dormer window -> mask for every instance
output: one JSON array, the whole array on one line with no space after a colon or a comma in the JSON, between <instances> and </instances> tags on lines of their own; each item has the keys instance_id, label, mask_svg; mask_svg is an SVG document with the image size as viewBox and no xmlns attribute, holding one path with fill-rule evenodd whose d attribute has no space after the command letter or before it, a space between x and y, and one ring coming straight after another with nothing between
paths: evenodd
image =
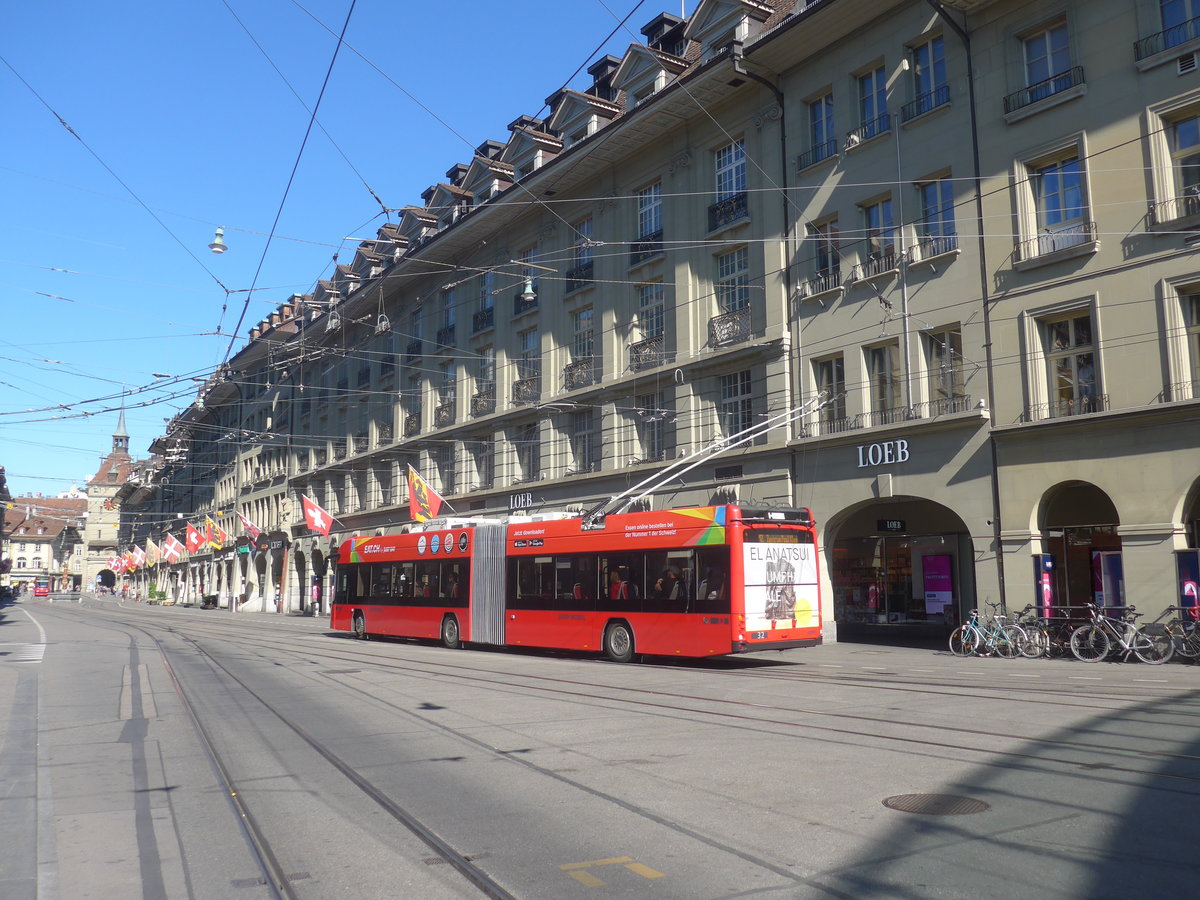
<instances>
[{"instance_id":1,"label":"dormer window","mask_svg":"<svg viewBox=\"0 0 1200 900\"><path fill-rule=\"evenodd\" d=\"M775 5L747 3L742 0L702 0L685 27L683 39L699 41L703 48L702 58L707 61L717 55L734 41L744 42L761 32L762 25L771 14Z\"/></svg>"}]
</instances>

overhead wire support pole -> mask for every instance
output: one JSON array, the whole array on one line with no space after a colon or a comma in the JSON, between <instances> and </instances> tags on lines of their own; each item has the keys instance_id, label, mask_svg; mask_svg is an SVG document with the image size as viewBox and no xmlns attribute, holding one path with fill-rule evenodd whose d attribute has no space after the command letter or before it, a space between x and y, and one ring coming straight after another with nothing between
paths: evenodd
<instances>
[{"instance_id":1,"label":"overhead wire support pole","mask_svg":"<svg viewBox=\"0 0 1200 900\"><path fill-rule=\"evenodd\" d=\"M807 414L820 408L830 401L828 392L821 392L802 406L785 411L727 437L723 437L704 447L691 453L622 492L592 507L583 516L582 525L585 530L599 527L597 523L611 510L621 510L652 493L671 480L697 467L712 457L748 442L777 428L784 427Z\"/></svg>"}]
</instances>

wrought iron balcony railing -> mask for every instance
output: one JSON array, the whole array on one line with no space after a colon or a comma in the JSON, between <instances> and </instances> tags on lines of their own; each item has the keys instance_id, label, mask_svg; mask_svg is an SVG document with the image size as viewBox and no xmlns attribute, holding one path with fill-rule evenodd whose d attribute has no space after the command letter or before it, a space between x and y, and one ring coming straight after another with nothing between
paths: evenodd
<instances>
[{"instance_id":1,"label":"wrought iron balcony railing","mask_svg":"<svg viewBox=\"0 0 1200 900\"><path fill-rule=\"evenodd\" d=\"M1200 379L1195 380L1178 382L1165 385L1164 389L1160 396L1160 402L1173 402L1200 399Z\"/></svg>"},{"instance_id":2,"label":"wrought iron balcony railing","mask_svg":"<svg viewBox=\"0 0 1200 900\"><path fill-rule=\"evenodd\" d=\"M636 265L662 252L663 248L663 233L661 229L651 234L646 235L630 245L630 265Z\"/></svg>"},{"instance_id":3,"label":"wrought iron balcony railing","mask_svg":"<svg viewBox=\"0 0 1200 900\"><path fill-rule=\"evenodd\" d=\"M360 434L353 437L353 446L355 454L366 452L369 448L369 440L367 434Z\"/></svg>"},{"instance_id":4,"label":"wrought iron balcony railing","mask_svg":"<svg viewBox=\"0 0 1200 900\"><path fill-rule=\"evenodd\" d=\"M1134 45L1136 62L1197 38L1200 34L1200 17L1196 17L1165 30L1136 41Z\"/></svg>"},{"instance_id":5,"label":"wrought iron balcony railing","mask_svg":"<svg viewBox=\"0 0 1200 900\"><path fill-rule=\"evenodd\" d=\"M377 446L384 446L391 443L393 439L393 430L391 425L380 425L377 430Z\"/></svg>"},{"instance_id":6,"label":"wrought iron balcony railing","mask_svg":"<svg viewBox=\"0 0 1200 900\"><path fill-rule=\"evenodd\" d=\"M421 416L419 411L408 414L405 416L403 426L403 433L405 437L411 437L420 433L420 422Z\"/></svg>"},{"instance_id":7,"label":"wrought iron balcony railing","mask_svg":"<svg viewBox=\"0 0 1200 900\"><path fill-rule=\"evenodd\" d=\"M1023 419L1029 422L1091 414L1107 410L1109 406L1109 399L1107 395L1093 393L1069 399L1060 399L1027 407Z\"/></svg>"},{"instance_id":8,"label":"wrought iron balcony railing","mask_svg":"<svg viewBox=\"0 0 1200 900\"><path fill-rule=\"evenodd\" d=\"M594 383L597 379L598 362L595 357L586 357L581 359L573 361L564 367L562 374L564 389L571 390L585 387Z\"/></svg>"},{"instance_id":9,"label":"wrought iron balcony railing","mask_svg":"<svg viewBox=\"0 0 1200 900\"><path fill-rule=\"evenodd\" d=\"M406 347L404 364L407 366L414 366L418 364L423 350L423 345L422 341L418 339L409 342Z\"/></svg>"},{"instance_id":10,"label":"wrought iron balcony railing","mask_svg":"<svg viewBox=\"0 0 1200 900\"><path fill-rule=\"evenodd\" d=\"M958 394L952 397L943 397L915 404L912 408L912 418L924 419L966 412L972 408L972 399L970 395Z\"/></svg>"},{"instance_id":11,"label":"wrought iron balcony railing","mask_svg":"<svg viewBox=\"0 0 1200 900\"><path fill-rule=\"evenodd\" d=\"M906 122L925 114L950 102L950 89L948 84L942 84L920 95L910 102L901 107L901 121Z\"/></svg>"},{"instance_id":12,"label":"wrought iron balcony railing","mask_svg":"<svg viewBox=\"0 0 1200 900\"><path fill-rule=\"evenodd\" d=\"M956 251L959 247L957 234L928 235L920 239L916 245L909 251L911 260L915 262L928 259Z\"/></svg>"},{"instance_id":13,"label":"wrought iron balcony railing","mask_svg":"<svg viewBox=\"0 0 1200 900\"><path fill-rule=\"evenodd\" d=\"M852 280L860 280L874 277L899 269L899 259L894 247L888 247L881 251L874 253L863 262L855 266L852 275Z\"/></svg>"},{"instance_id":14,"label":"wrought iron balcony railing","mask_svg":"<svg viewBox=\"0 0 1200 900\"><path fill-rule=\"evenodd\" d=\"M328 460L328 455L326 449L319 449L319 450L314 451L313 457L315 466L323 466L327 464Z\"/></svg>"},{"instance_id":15,"label":"wrought iron balcony railing","mask_svg":"<svg viewBox=\"0 0 1200 900\"><path fill-rule=\"evenodd\" d=\"M819 272L809 279L800 284L800 294L804 297L811 297L834 290L841 286L841 271L839 267L823 272Z\"/></svg>"},{"instance_id":16,"label":"wrought iron balcony railing","mask_svg":"<svg viewBox=\"0 0 1200 900\"><path fill-rule=\"evenodd\" d=\"M539 374L513 381L512 390L512 401L516 403L529 402L536 402L541 396L541 376Z\"/></svg>"},{"instance_id":17,"label":"wrought iron balcony railing","mask_svg":"<svg viewBox=\"0 0 1200 900\"><path fill-rule=\"evenodd\" d=\"M832 157L836 156L838 151L837 142L834 138L815 144L807 151L797 158L797 170L803 170Z\"/></svg>"},{"instance_id":18,"label":"wrought iron balcony railing","mask_svg":"<svg viewBox=\"0 0 1200 900\"><path fill-rule=\"evenodd\" d=\"M516 292L514 296L513 316L518 316L538 308L538 297L535 292L531 297L526 298L523 289Z\"/></svg>"},{"instance_id":19,"label":"wrought iron balcony railing","mask_svg":"<svg viewBox=\"0 0 1200 900\"><path fill-rule=\"evenodd\" d=\"M708 211L708 230L711 232L748 217L748 195L745 191L729 196L709 206Z\"/></svg>"},{"instance_id":20,"label":"wrought iron balcony railing","mask_svg":"<svg viewBox=\"0 0 1200 900\"><path fill-rule=\"evenodd\" d=\"M587 260L569 270L565 273L567 292L575 291L592 284L594 280L594 264L593 260Z\"/></svg>"},{"instance_id":21,"label":"wrought iron balcony railing","mask_svg":"<svg viewBox=\"0 0 1200 900\"><path fill-rule=\"evenodd\" d=\"M438 329L436 336L436 344L439 349L451 347L455 345L455 337L456 327L453 323Z\"/></svg>"},{"instance_id":22,"label":"wrought iron balcony railing","mask_svg":"<svg viewBox=\"0 0 1200 900\"><path fill-rule=\"evenodd\" d=\"M454 423L455 419L455 400L452 398L434 407L434 427L445 427Z\"/></svg>"},{"instance_id":23,"label":"wrought iron balcony railing","mask_svg":"<svg viewBox=\"0 0 1200 900\"><path fill-rule=\"evenodd\" d=\"M1200 186L1185 190L1183 195L1164 200L1151 202L1149 207L1148 220L1148 225L1152 227L1200 216Z\"/></svg>"},{"instance_id":24,"label":"wrought iron balcony railing","mask_svg":"<svg viewBox=\"0 0 1200 900\"><path fill-rule=\"evenodd\" d=\"M913 418L911 410L906 407L894 407L861 412L857 418L857 427L872 427L903 422Z\"/></svg>"},{"instance_id":25,"label":"wrought iron balcony railing","mask_svg":"<svg viewBox=\"0 0 1200 900\"><path fill-rule=\"evenodd\" d=\"M661 365L666 362L665 343L665 337L661 335L638 342L629 345L629 366L631 370L636 371Z\"/></svg>"},{"instance_id":26,"label":"wrought iron balcony railing","mask_svg":"<svg viewBox=\"0 0 1200 900\"><path fill-rule=\"evenodd\" d=\"M1079 222L1053 231L1047 230L1021 241L1017 249L1017 260L1022 261L1042 257L1062 251L1090 244L1096 241L1096 222Z\"/></svg>"},{"instance_id":27,"label":"wrought iron balcony railing","mask_svg":"<svg viewBox=\"0 0 1200 900\"><path fill-rule=\"evenodd\" d=\"M347 444L345 440L339 441L333 443L333 458L336 460L342 460L346 458L347 454Z\"/></svg>"},{"instance_id":28,"label":"wrought iron balcony railing","mask_svg":"<svg viewBox=\"0 0 1200 900\"><path fill-rule=\"evenodd\" d=\"M496 392L495 385L491 385L490 387L482 388L475 394L471 397L470 412L472 417L477 417L490 414L495 411L496 405Z\"/></svg>"},{"instance_id":29,"label":"wrought iron balcony railing","mask_svg":"<svg viewBox=\"0 0 1200 900\"><path fill-rule=\"evenodd\" d=\"M716 347L739 343L748 340L752 335L751 314L749 306L718 315L710 319L708 324L709 340L710 346Z\"/></svg>"},{"instance_id":30,"label":"wrought iron balcony railing","mask_svg":"<svg viewBox=\"0 0 1200 900\"><path fill-rule=\"evenodd\" d=\"M1005 96L1003 101L1004 111L1007 114L1067 90L1084 82L1084 71L1082 67L1077 66Z\"/></svg>"},{"instance_id":31,"label":"wrought iron balcony railing","mask_svg":"<svg viewBox=\"0 0 1200 900\"><path fill-rule=\"evenodd\" d=\"M848 148L891 131L891 115L885 112L881 115L864 123L847 134L846 144Z\"/></svg>"},{"instance_id":32,"label":"wrought iron balcony railing","mask_svg":"<svg viewBox=\"0 0 1200 900\"><path fill-rule=\"evenodd\" d=\"M473 333L478 333L487 329L494 327L495 313L494 307L487 307L475 312L472 317L472 329Z\"/></svg>"}]
</instances>

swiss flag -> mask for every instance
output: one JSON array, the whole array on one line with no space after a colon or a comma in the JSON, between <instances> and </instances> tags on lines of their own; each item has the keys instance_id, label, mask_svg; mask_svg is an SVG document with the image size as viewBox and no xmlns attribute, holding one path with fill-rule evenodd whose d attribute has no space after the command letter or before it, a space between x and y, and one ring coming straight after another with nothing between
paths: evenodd
<instances>
[{"instance_id":1,"label":"swiss flag","mask_svg":"<svg viewBox=\"0 0 1200 900\"><path fill-rule=\"evenodd\" d=\"M314 501L305 495L301 495L301 502L306 523L309 529L328 536L330 533L333 522L333 517Z\"/></svg>"},{"instance_id":2,"label":"swiss flag","mask_svg":"<svg viewBox=\"0 0 1200 900\"><path fill-rule=\"evenodd\" d=\"M181 554L184 549L184 545L179 542L173 535L168 535L162 544L162 554L164 560L173 563L179 561Z\"/></svg>"},{"instance_id":3,"label":"swiss flag","mask_svg":"<svg viewBox=\"0 0 1200 900\"><path fill-rule=\"evenodd\" d=\"M186 548L191 553L196 553L205 545L206 541L205 536L194 526L189 522L186 527Z\"/></svg>"}]
</instances>

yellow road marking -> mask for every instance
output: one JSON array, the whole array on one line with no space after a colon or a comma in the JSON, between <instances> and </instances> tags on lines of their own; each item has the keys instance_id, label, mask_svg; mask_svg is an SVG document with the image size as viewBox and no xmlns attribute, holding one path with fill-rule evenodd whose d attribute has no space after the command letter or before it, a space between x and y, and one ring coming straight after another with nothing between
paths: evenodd
<instances>
[{"instance_id":1,"label":"yellow road marking","mask_svg":"<svg viewBox=\"0 0 1200 900\"><path fill-rule=\"evenodd\" d=\"M604 886L605 882L593 876L585 871L573 871L569 873L571 877L579 882L586 887L595 887Z\"/></svg>"},{"instance_id":2,"label":"yellow road marking","mask_svg":"<svg viewBox=\"0 0 1200 900\"><path fill-rule=\"evenodd\" d=\"M559 865L560 870L567 872L574 879L586 887L597 887L604 886L605 882L584 870L595 867L613 865L621 865L631 872L647 879L654 879L666 876L664 874L635 861L630 857L620 857Z\"/></svg>"},{"instance_id":3,"label":"yellow road marking","mask_svg":"<svg viewBox=\"0 0 1200 900\"><path fill-rule=\"evenodd\" d=\"M587 868L606 865L628 863L634 861L629 857L623 857L619 858L614 858L561 865L560 869L564 871Z\"/></svg>"},{"instance_id":4,"label":"yellow road marking","mask_svg":"<svg viewBox=\"0 0 1200 900\"><path fill-rule=\"evenodd\" d=\"M661 877L665 877L664 873L658 872L640 863L631 863L624 866L625 868L648 879L653 879Z\"/></svg>"}]
</instances>

